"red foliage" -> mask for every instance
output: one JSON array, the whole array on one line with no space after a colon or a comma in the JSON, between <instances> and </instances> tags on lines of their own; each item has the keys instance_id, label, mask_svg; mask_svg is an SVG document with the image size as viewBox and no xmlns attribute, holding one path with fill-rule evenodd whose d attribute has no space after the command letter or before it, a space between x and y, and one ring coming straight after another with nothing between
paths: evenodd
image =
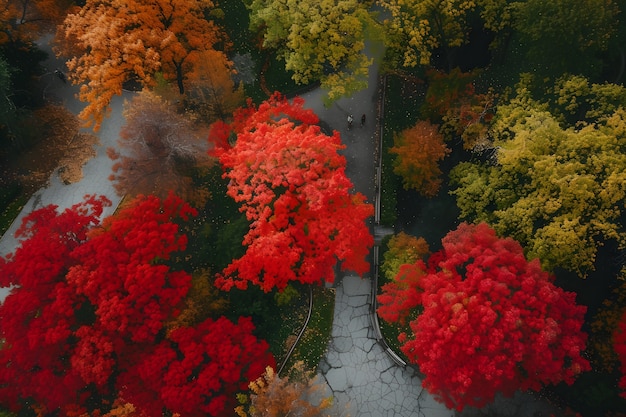
<instances>
[{"instance_id":1,"label":"red foliage","mask_svg":"<svg viewBox=\"0 0 626 417\"><path fill-rule=\"evenodd\" d=\"M303 108L304 103L304 99L296 96L291 102L277 91L273 95L256 107L251 98L247 98L247 107L242 107L235 111L232 123L228 124L222 121L218 121L211 126L211 131L209 135L209 142L213 143L215 149L210 152L218 157L221 153L230 150L230 145L227 140L231 133L238 134L252 131L260 124L282 123L283 118L293 122L300 123L307 125L313 125L319 123L319 118L312 110Z\"/></svg>"},{"instance_id":2,"label":"red foliage","mask_svg":"<svg viewBox=\"0 0 626 417\"><path fill-rule=\"evenodd\" d=\"M180 328L173 331L168 340L161 343L149 354L144 356L134 369L121 377L121 398L145 411L147 415L157 417L162 415L162 410L166 409L185 416L193 417L231 415L235 404L235 392L247 389L248 383L261 375L268 364L274 366L273 358L269 355L267 342L259 340L251 334L255 328L249 318L240 318L236 324L223 317L215 321L208 319L194 328Z\"/></svg>"},{"instance_id":3,"label":"red foliage","mask_svg":"<svg viewBox=\"0 0 626 417\"><path fill-rule=\"evenodd\" d=\"M292 105L278 95L256 108L251 107L238 112L232 126L238 138L233 148L218 148L216 152L225 171L224 177L230 179L228 194L242 205L241 209L252 223L243 243L248 246L246 253L226 268L215 284L226 290L236 286L243 289L251 282L267 292L275 288L282 289L291 281L306 283L332 282L334 278L333 268L338 259L343 261L342 268L362 273L370 268L365 258L373 241L364 220L373 214L373 208L361 194L349 194L353 185L345 174L346 159L337 152L343 148L338 133L328 136L320 132L320 128L309 124L317 121L317 116L309 110L302 109L302 100L295 100Z\"/></svg>"},{"instance_id":4,"label":"red foliage","mask_svg":"<svg viewBox=\"0 0 626 417\"><path fill-rule=\"evenodd\" d=\"M100 227L94 227L104 201L93 199L57 215L53 207L47 207L30 215L21 233L26 238L14 255L0 261L2 285L16 285L0 308L0 336L6 343L0 351L0 362L7 365L0 368L0 402L15 410L20 409L19 399L30 399L48 411L74 412L77 405L83 406L83 412L102 407L93 398L111 400L117 397L117 391L140 390L149 401L134 404L150 415L161 416L164 408L180 406L176 403L165 401L163 392L190 389L164 376L165 369L159 363L168 363L172 373L185 371L187 376L210 374L216 379L211 383L221 385L215 402L209 391L199 394L194 390L196 404L210 404L216 411L225 392L229 393L261 375L268 360L267 345L252 336L252 324L243 320L237 326L220 321L204 323L195 329L180 328L164 340L165 324L177 314L177 309L190 288L191 276L185 272L172 270L165 262L186 246L186 239L175 222L194 216L196 212L177 197L171 196L164 200L151 196L137 199L113 217L107 218ZM198 362L197 345L219 364L205 360ZM142 383L136 387L126 386L139 373ZM159 362L158 354L167 352L167 360ZM155 405L160 403L158 413L149 414ZM215 371L216 366L231 373ZM184 396L185 405L192 401ZM248 363L256 363L253 370Z\"/></svg>"},{"instance_id":5,"label":"red foliage","mask_svg":"<svg viewBox=\"0 0 626 417\"><path fill-rule=\"evenodd\" d=\"M422 385L449 406L460 410L469 405L479 407L491 402L498 391L509 397L517 390L539 390L544 384L564 382L571 384L579 373L590 369L589 363L579 355L585 349L586 336L581 330L586 307L575 305L575 293L568 293L553 285L551 276L540 268L539 260L526 261L520 244L511 239L500 239L487 224L472 225L461 224L458 229L450 233L442 240L443 249L430 257L427 274L420 277L418 282L423 292L421 299L423 312L410 323L414 338L405 342L401 349L412 362L417 364L426 377Z\"/></svg>"},{"instance_id":6,"label":"red foliage","mask_svg":"<svg viewBox=\"0 0 626 417\"><path fill-rule=\"evenodd\" d=\"M96 224L104 206L110 204L108 200L91 196L83 203L74 206L58 214L55 206L47 206L28 215L16 235L22 239L21 246L5 259L0 258L0 286L15 286L0 307L0 334L5 343L0 353L0 402L13 409L17 409L19 399L31 397L43 400L50 410L77 402L84 384L77 371L68 367L67 356L72 347L69 340L77 321L74 312L83 303L64 279L69 267L75 263L70 253L86 240L87 231Z\"/></svg>"},{"instance_id":7,"label":"red foliage","mask_svg":"<svg viewBox=\"0 0 626 417\"><path fill-rule=\"evenodd\" d=\"M421 304L422 289L421 288L421 279L426 273L426 267L420 259L414 264L405 264L401 266L398 273L393 281L382 286L382 293L376 298L379 304L378 313L380 317L389 322L397 322L404 326L411 311Z\"/></svg>"},{"instance_id":8,"label":"red foliage","mask_svg":"<svg viewBox=\"0 0 626 417\"><path fill-rule=\"evenodd\" d=\"M617 354L621 364L620 368L622 376L619 382L619 386L623 391L619 394L626 399L626 310L624 313L616 330L614 334L614 349Z\"/></svg>"}]
</instances>

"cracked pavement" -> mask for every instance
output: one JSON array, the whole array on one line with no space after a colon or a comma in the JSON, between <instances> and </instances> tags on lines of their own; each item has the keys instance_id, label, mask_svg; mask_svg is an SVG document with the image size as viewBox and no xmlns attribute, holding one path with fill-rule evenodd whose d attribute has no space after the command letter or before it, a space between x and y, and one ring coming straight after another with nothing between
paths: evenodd
<instances>
[{"instance_id":1,"label":"cracked pavement","mask_svg":"<svg viewBox=\"0 0 626 417\"><path fill-rule=\"evenodd\" d=\"M455 413L435 401L433 397L421 387L421 381L410 368L402 368L393 361L374 337L370 314L371 280L348 274L337 286L332 338L326 356L321 362L319 369L333 394L336 404L340 409L345 408L348 415L356 417L410 417L452 417Z\"/></svg>"}]
</instances>

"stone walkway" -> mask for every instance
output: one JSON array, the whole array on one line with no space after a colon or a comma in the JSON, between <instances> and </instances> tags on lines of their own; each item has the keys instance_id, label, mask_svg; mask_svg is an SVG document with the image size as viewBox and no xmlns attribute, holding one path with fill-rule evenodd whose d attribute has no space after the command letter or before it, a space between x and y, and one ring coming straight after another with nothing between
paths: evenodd
<instances>
[{"instance_id":1,"label":"stone walkway","mask_svg":"<svg viewBox=\"0 0 626 417\"><path fill-rule=\"evenodd\" d=\"M337 287L334 322L332 332L332 337L326 357L320 364L320 370L332 391L339 409L346 408L349 415L355 417L447 417L454 416L454 412L439 404L421 386L420 380L410 369L398 366L375 340L370 315L371 282L369 278L361 278L357 276L345 276Z\"/></svg>"}]
</instances>

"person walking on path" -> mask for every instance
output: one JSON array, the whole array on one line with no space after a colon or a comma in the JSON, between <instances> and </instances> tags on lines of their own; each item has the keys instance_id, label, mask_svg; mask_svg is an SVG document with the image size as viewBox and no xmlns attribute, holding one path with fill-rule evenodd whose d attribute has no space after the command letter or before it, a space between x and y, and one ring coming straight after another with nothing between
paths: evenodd
<instances>
[{"instance_id":1,"label":"person walking on path","mask_svg":"<svg viewBox=\"0 0 626 417\"><path fill-rule=\"evenodd\" d=\"M348 129L351 129L353 120L353 117L351 113L350 116L349 114L347 118L348 124Z\"/></svg>"},{"instance_id":2,"label":"person walking on path","mask_svg":"<svg viewBox=\"0 0 626 417\"><path fill-rule=\"evenodd\" d=\"M365 124L366 120L366 116L364 113L361 118L361 126L362 128Z\"/></svg>"}]
</instances>

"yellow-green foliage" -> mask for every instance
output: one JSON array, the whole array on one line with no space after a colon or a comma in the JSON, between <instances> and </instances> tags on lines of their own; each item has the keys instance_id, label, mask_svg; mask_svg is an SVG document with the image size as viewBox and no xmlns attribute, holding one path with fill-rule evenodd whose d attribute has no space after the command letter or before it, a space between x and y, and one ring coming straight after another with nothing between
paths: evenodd
<instances>
[{"instance_id":1,"label":"yellow-green foliage","mask_svg":"<svg viewBox=\"0 0 626 417\"><path fill-rule=\"evenodd\" d=\"M522 94L508 104L500 106L491 132L497 151L497 164L462 163L453 170L451 177L458 205L464 217L488 222L502 235L512 236L523 244L530 258L539 257L544 267L550 270L558 266L574 272L583 277L594 268L597 246L608 240L615 239L623 248L626 244L626 231L620 221L626 200L626 111L620 106L609 116L576 127L562 128L556 118L542 105Z\"/></svg>"},{"instance_id":2,"label":"yellow-green foliage","mask_svg":"<svg viewBox=\"0 0 626 417\"><path fill-rule=\"evenodd\" d=\"M460 46L466 42L468 30L466 23L466 15L476 8L476 0L446 0L440 1L425 0L420 1L408 0L379 0L378 2L391 13L391 18L386 21L386 29L390 34L388 47L404 50L403 60L400 64L406 67L411 67L430 64L433 51L440 47L446 49Z\"/></svg>"},{"instance_id":3,"label":"yellow-green foliage","mask_svg":"<svg viewBox=\"0 0 626 417\"><path fill-rule=\"evenodd\" d=\"M372 20L363 3L356 0L248 0L247 5L250 10L250 26L252 30L262 32L264 48L275 48L284 61L287 70L293 71L293 78L297 83L306 84L320 80L323 87L328 90L329 99L334 100L346 96L367 86L368 67L373 62L364 54L366 26L372 26Z\"/></svg>"},{"instance_id":4,"label":"yellow-green foliage","mask_svg":"<svg viewBox=\"0 0 626 417\"><path fill-rule=\"evenodd\" d=\"M398 273L401 265L414 263L418 260L424 258L429 252L429 247L427 243L423 238L419 238L400 232L392 237L387 244L388 248L383 257L384 261L381 266L381 269L388 281L393 281Z\"/></svg>"}]
</instances>

